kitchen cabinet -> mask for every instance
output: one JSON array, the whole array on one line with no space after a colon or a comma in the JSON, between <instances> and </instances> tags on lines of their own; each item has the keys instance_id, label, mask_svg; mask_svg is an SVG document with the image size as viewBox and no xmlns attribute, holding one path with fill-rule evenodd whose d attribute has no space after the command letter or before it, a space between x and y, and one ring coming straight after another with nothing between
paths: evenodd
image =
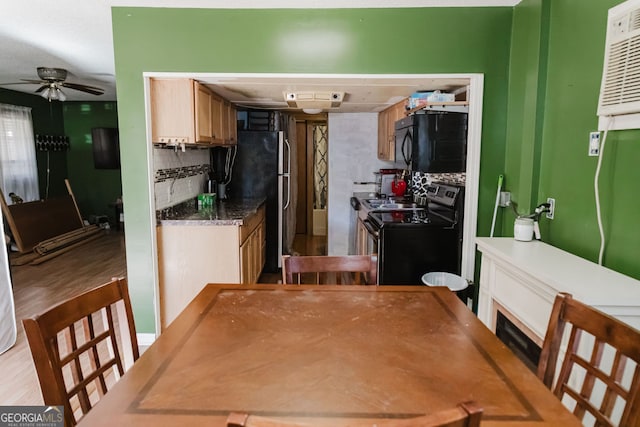
<instances>
[{"instance_id":1,"label":"kitchen cabinet","mask_svg":"<svg viewBox=\"0 0 640 427\"><path fill-rule=\"evenodd\" d=\"M193 81L189 79L150 79L150 98L152 142L167 144L196 144L194 124L195 115Z\"/></svg>"},{"instance_id":2,"label":"kitchen cabinet","mask_svg":"<svg viewBox=\"0 0 640 427\"><path fill-rule=\"evenodd\" d=\"M197 82L194 82L195 102L195 118L196 140L198 142L212 142L213 138L213 125L212 98L213 94L204 86Z\"/></svg>"},{"instance_id":3,"label":"kitchen cabinet","mask_svg":"<svg viewBox=\"0 0 640 427\"><path fill-rule=\"evenodd\" d=\"M370 255L371 250L368 244L368 232L364 225L362 220L358 218L356 229L356 255Z\"/></svg>"},{"instance_id":4,"label":"kitchen cabinet","mask_svg":"<svg viewBox=\"0 0 640 427\"><path fill-rule=\"evenodd\" d=\"M356 245L356 255L370 255L374 253L374 248L370 241L369 233L364 224L364 220L367 218L369 211L362 203L358 212L356 222L356 229L355 231L356 235L355 239Z\"/></svg>"},{"instance_id":5,"label":"kitchen cabinet","mask_svg":"<svg viewBox=\"0 0 640 427\"><path fill-rule=\"evenodd\" d=\"M395 150L394 127L396 121L404 117L406 109L405 108L406 99L395 104L380 112L378 118L378 157L380 160L395 161Z\"/></svg>"},{"instance_id":6,"label":"kitchen cabinet","mask_svg":"<svg viewBox=\"0 0 640 427\"><path fill-rule=\"evenodd\" d=\"M250 222L245 226L247 235L240 247L240 256L241 274L240 283L247 284L257 283L265 262L265 249L266 245L264 229L265 229L264 218L264 208L262 208L262 216L257 215L254 221Z\"/></svg>"},{"instance_id":7,"label":"kitchen cabinet","mask_svg":"<svg viewBox=\"0 0 640 427\"><path fill-rule=\"evenodd\" d=\"M237 144L237 110L234 104L228 101L225 105L226 109L226 127L227 131L225 140L226 140L228 144L233 145Z\"/></svg>"},{"instance_id":8,"label":"kitchen cabinet","mask_svg":"<svg viewBox=\"0 0 640 427\"><path fill-rule=\"evenodd\" d=\"M157 228L160 318L162 329L166 328L207 283L257 283L265 261L265 209L263 204L240 221L231 220L209 221L173 221L165 222Z\"/></svg>"},{"instance_id":9,"label":"kitchen cabinet","mask_svg":"<svg viewBox=\"0 0 640 427\"><path fill-rule=\"evenodd\" d=\"M151 78L150 85L152 143L176 145L189 145L193 144L220 145L233 144L237 143L237 137L229 133L229 117L231 106L229 102L213 92L204 85L192 79L158 78ZM233 117L235 127L235 113Z\"/></svg>"},{"instance_id":10,"label":"kitchen cabinet","mask_svg":"<svg viewBox=\"0 0 640 427\"><path fill-rule=\"evenodd\" d=\"M217 143L228 145L233 145L237 144L237 110L234 104L223 99L219 98L221 102L215 106L216 110L219 109L220 112L218 116L219 120L216 123L216 132L214 132L214 138Z\"/></svg>"},{"instance_id":11,"label":"kitchen cabinet","mask_svg":"<svg viewBox=\"0 0 640 427\"><path fill-rule=\"evenodd\" d=\"M212 139L215 143L220 144L225 144L224 133L224 127L223 119L224 121L223 112L225 111L224 104L225 100L216 94L212 94L211 99L212 125Z\"/></svg>"}]
</instances>

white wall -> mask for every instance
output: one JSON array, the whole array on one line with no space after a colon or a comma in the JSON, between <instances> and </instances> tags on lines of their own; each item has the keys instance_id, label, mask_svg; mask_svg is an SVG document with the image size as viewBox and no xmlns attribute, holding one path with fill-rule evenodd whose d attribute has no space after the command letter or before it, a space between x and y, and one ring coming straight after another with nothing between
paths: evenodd
<instances>
[{"instance_id":1,"label":"white wall","mask_svg":"<svg viewBox=\"0 0 640 427\"><path fill-rule=\"evenodd\" d=\"M395 167L393 162L384 162L377 159L377 123L378 113L330 113L328 119L329 140L328 145L329 158L328 225L328 255L344 255L348 253L349 222L351 213L350 198L354 192L375 191L375 185L355 185L354 182L369 181L375 181L374 172L382 168L391 168Z\"/></svg>"}]
</instances>

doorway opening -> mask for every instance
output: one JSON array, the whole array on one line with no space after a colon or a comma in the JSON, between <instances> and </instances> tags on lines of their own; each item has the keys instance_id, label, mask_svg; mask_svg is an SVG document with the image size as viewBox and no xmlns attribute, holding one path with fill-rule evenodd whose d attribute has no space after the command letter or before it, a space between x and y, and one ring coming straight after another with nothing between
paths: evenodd
<instances>
[{"instance_id":1,"label":"doorway opening","mask_svg":"<svg viewBox=\"0 0 640 427\"><path fill-rule=\"evenodd\" d=\"M296 139L298 143L298 182L297 189L299 201L296 208L296 235L293 247L294 252L303 255L327 255L327 206L329 186L328 181L328 130L327 117L326 113L316 115L296 114Z\"/></svg>"}]
</instances>

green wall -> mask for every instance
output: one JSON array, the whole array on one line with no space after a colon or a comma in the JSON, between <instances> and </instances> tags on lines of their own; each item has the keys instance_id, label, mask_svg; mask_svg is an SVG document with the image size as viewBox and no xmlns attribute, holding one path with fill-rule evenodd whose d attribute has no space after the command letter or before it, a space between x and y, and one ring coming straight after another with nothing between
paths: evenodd
<instances>
[{"instance_id":1,"label":"green wall","mask_svg":"<svg viewBox=\"0 0 640 427\"><path fill-rule=\"evenodd\" d=\"M127 268L137 326L140 332L154 332L154 279L151 274L156 255L152 245L152 234L155 230L151 220L154 205L150 201L144 101L143 72L322 73L374 74L379 73L484 73L485 77L480 187L479 233L487 235L490 227L496 176L504 168L508 66L513 8L340 9L290 9L268 10L134 8L112 8L122 161L123 196L127 211Z\"/></svg>"},{"instance_id":2,"label":"green wall","mask_svg":"<svg viewBox=\"0 0 640 427\"><path fill-rule=\"evenodd\" d=\"M526 212L550 197L556 198L556 212L554 220L543 218L540 224L544 241L597 263L600 241L595 209L594 178L598 157L587 157L589 132L597 130L598 121L596 114L603 60L607 13L609 8L620 2L616 0L525 0L515 8L509 92L509 120L505 168L507 187L522 207L520 212ZM640 181L640 170L635 163L640 157L639 130L609 132L603 159L600 183L603 220L607 242L603 265L633 277L640 278L640 228L634 225L640 211L640 202L634 193L633 184ZM513 214L504 223L504 234L512 235Z\"/></svg>"},{"instance_id":3,"label":"green wall","mask_svg":"<svg viewBox=\"0 0 640 427\"><path fill-rule=\"evenodd\" d=\"M98 169L94 167L91 129L95 127L118 127L116 102L112 102L90 101L92 102L65 102L63 110L64 123L67 135L70 139L71 149L68 154L69 179L81 213L86 220L92 215L108 215L112 225L116 223L115 210L109 205L122 195L122 189L120 173L120 169Z\"/></svg>"},{"instance_id":4,"label":"green wall","mask_svg":"<svg viewBox=\"0 0 640 427\"><path fill-rule=\"evenodd\" d=\"M62 116L62 104L59 100L50 102L39 96L0 88L0 103L29 107L31 108L34 134L61 136L65 134ZM68 152L57 152L51 151L49 155L48 163L50 171L48 196L52 197L68 194L64 181L68 174L67 156ZM36 159L38 168L40 197L44 199L47 194L47 152L36 151Z\"/></svg>"}]
</instances>

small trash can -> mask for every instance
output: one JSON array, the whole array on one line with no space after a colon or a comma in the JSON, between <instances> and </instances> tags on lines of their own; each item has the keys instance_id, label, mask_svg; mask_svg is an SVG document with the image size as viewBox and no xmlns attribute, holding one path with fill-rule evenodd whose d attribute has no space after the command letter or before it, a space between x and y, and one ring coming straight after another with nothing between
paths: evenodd
<instances>
[{"instance_id":1,"label":"small trash can","mask_svg":"<svg viewBox=\"0 0 640 427\"><path fill-rule=\"evenodd\" d=\"M425 285L432 286L444 286L448 287L451 291L458 292L466 289L469 285L468 281L456 274L445 272L430 272L422 275L422 281Z\"/></svg>"}]
</instances>

